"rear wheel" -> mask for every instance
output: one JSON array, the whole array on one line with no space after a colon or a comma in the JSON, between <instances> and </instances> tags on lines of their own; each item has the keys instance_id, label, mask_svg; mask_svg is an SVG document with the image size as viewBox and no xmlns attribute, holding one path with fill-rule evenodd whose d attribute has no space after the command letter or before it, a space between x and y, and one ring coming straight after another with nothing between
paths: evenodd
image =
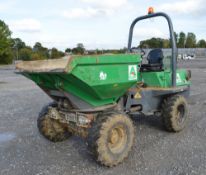
<instances>
[{"instance_id":1,"label":"rear wheel","mask_svg":"<svg viewBox=\"0 0 206 175\"><path fill-rule=\"evenodd\" d=\"M134 127L132 122L130 118L129 118L123 114L113 113L115 114L111 114L100 116L98 118L93 124L91 129L89 130L88 141L88 145L91 151L94 155L97 161L106 166L112 167L123 161L128 155L132 147L134 138Z\"/></svg>"},{"instance_id":2,"label":"rear wheel","mask_svg":"<svg viewBox=\"0 0 206 175\"><path fill-rule=\"evenodd\" d=\"M55 107L57 105L54 103L52 103L44 107L40 113L37 121L37 125L40 132L44 137L53 142L58 142L63 141L69 138L72 134L68 131L67 130L66 126L65 126L62 124L57 120L50 118L48 113L48 109L51 105L51 107Z\"/></svg>"},{"instance_id":3,"label":"rear wheel","mask_svg":"<svg viewBox=\"0 0 206 175\"><path fill-rule=\"evenodd\" d=\"M175 95L166 99L163 103L162 108L162 115L164 124L167 130L173 132L177 132L182 130L185 126L187 122L188 116L188 105L185 98L183 96L179 95Z\"/></svg>"}]
</instances>

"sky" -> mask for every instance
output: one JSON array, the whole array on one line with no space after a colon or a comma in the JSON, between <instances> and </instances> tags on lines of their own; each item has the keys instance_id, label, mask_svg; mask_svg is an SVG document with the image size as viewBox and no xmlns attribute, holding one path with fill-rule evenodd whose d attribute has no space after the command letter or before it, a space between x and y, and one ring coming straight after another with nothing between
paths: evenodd
<instances>
[{"instance_id":1,"label":"sky","mask_svg":"<svg viewBox=\"0 0 206 175\"><path fill-rule=\"evenodd\" d=\"M198 39L206 39L206 0L143 0L62 0L0 0L0 19L4 21L9 27L12 32L12 38L20 37L28 45L33 46L36 42L40 42L44 46L50 48L55 47L62 50L75 47L77 43L83 43L86 49L118 49L127 46L129 28L132 21L137 17L147 14L148 7L152 6L155 12L166 12L172 19L175 31L179 33L180 31L189 32L194 32ZM136 25L134 33L133 46L137 46L141 40L153 37L169 38L167 23L163 18L156 18L141 22Z\"/></svg>"}]
</instances>

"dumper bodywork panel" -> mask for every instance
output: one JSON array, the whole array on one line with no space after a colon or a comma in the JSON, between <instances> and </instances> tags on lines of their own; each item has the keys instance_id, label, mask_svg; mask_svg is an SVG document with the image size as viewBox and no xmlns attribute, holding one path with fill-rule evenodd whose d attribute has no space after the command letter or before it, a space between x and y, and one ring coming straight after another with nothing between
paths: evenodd
<instances>
[{"instance_id":1,"label":"dumper bodywork panel","mask_svg":"<svg viewBox=\"0 0 206 175\"><path fill-rule=\"evenodd\" d=\"M167 88L172 86L171 76L171 72L170 69L165 69L167 70L157 72L153 71L149 72L141 72L141 77L140 81L144 82L146 86L151 87L156 87ZM187 73L185 69L177 69L176 72L176 85L177 87L182 86L186 86L190 85L190 81L188 81L186 77L187 75Z\"/></svg>"},{"instance_id":2,"label":"dumper bodywork panel","mask_svg":"<svg viewBox=\"0 0 206 175\"><path fill-rule=\"evenodd\" d=\"M48 60L21 62L16 65L16 67L23 75L32 80L50 96L55 96L50 92L55 92L54 94L58 94L57 92L64 93L66 98L72 98L72 102L78 101L78 103L87 104L83 106L79 105L78 109L85 108L99 107L106 105L115 104L118 100L121 97L127 92L129 88L134 87L139 82L143 82L146 87L150 87L167 88L172 86L171 81L171 69L166 69L162 71L140 72L139 69L141 63L141 59L140 55L134 54L118 54L116 55L106 55L84 56L68 56L62 59ZM191 82L186 80L186 70L177 69L176 76L176 81L177 87L182 86L189 86Z\"/></svg>"},{"instance_id":3,"label":"dumper bodywork panel","mask_svg":"<svg viewBox=\"0 0 206 175\"><path fill-rule=\"evenodd\" d=\"M34 66L32 67L32 63L30 63L31 70L27 69L24 71L24 66L19 65L15 66L20 70L23 70L21 73L33 81L44 90L55 90L63 92L67 92L81 99L89 104L94 107L101 106L114 103L131 87L139 80L138 66L141 61L140 56L135 54L122 54L118 55L80 56L69 57L69 59L65 61L65 66L61 66L61 68L53 66L54 69L50 69L46 66L39 69Z\"/></svg>"}]
</instances>

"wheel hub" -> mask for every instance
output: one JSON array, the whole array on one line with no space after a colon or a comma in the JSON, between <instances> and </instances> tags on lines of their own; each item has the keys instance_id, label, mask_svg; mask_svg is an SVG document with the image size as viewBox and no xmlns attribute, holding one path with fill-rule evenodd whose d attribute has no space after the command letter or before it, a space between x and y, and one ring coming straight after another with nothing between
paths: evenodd
<instances>
[{"instance_id":1,"label":"wheel hub","mask_svg":"<svg viewBox=\"0 0 206 175\"><path fill-rule=\"evenodd\" d=\"M184 105L179 105L177 109L177 121L180 123L184 122L185 118L185 110Z\"/></svg>"},{"instance_id":2,"label":"wheel hub","mask_svg":"<svg viewBox=\"0 0 206 175\"><path fill-rule=\"evenodd\" d=\"M110 133L109 138L109 147L111 151L115 153L120 151L124 148L127 138L126 133L124 128L120 126L113 128Z\"/></svg>"},{"instance_id":3,"label":"wheel hub","mask_svg":"<svg viewBox=\"0 0 206 175\"><path fill-rule=\"evenodd\" d=\"M119 134L117 129L112 129L112 131L110 139L110 143L115 144L117 143L120 138L118 137L121 137Z\"/></svg>"}]
</instances>

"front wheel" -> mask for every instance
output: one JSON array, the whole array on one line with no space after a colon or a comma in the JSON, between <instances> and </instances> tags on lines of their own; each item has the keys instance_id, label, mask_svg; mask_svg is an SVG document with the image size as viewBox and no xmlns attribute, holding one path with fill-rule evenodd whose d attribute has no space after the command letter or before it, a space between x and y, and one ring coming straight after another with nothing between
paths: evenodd
<instances>
[{"instance_id":1,"label":"front wheel","mask_svg":"<svg viewBox=\"0 0 206 175\"><path fill-rule=\"evenodd\" d=\"M123 161L128 155L132 147L134 138L134 127L132 122L131 119L123 114L113 113L114 114L110 114L98 116L97 120L93 123L92 127L89 131L88 140L88 145L90 149L94 155L97 161L106 166L107 166L111 167L116 165Z\"/></svg>"},{"instance_id":2,"label":"front wheel","mask_svg":"<svg viewBox=\"0 0 206 175\"><path fill-rule=\"evenodd\" d=\"M37 126L39 130L40 133L47 139L53 142L58 142L63 141L67 139L72 135L67 129L64 125L57 120L50 118L48 112L49 107L54 107L57 105L54 103L52 103L44 107L43 108L39 115L37 122Z\"/></svg>"},{"instance_id":3,"label":"front wheel","mask_svg":"<svg viewBox=\"0 0 206 175\"><path fill-rule=\"evenodd\" d=\"M179 95L175 95L173 96L168 98L163 102L162 109L162 115L164 124L167 130L173 132L177 132L182 130L185 126L187 122L188 116L188 105L186 100L183 96Z\"/></svg>"}]
</instances>

